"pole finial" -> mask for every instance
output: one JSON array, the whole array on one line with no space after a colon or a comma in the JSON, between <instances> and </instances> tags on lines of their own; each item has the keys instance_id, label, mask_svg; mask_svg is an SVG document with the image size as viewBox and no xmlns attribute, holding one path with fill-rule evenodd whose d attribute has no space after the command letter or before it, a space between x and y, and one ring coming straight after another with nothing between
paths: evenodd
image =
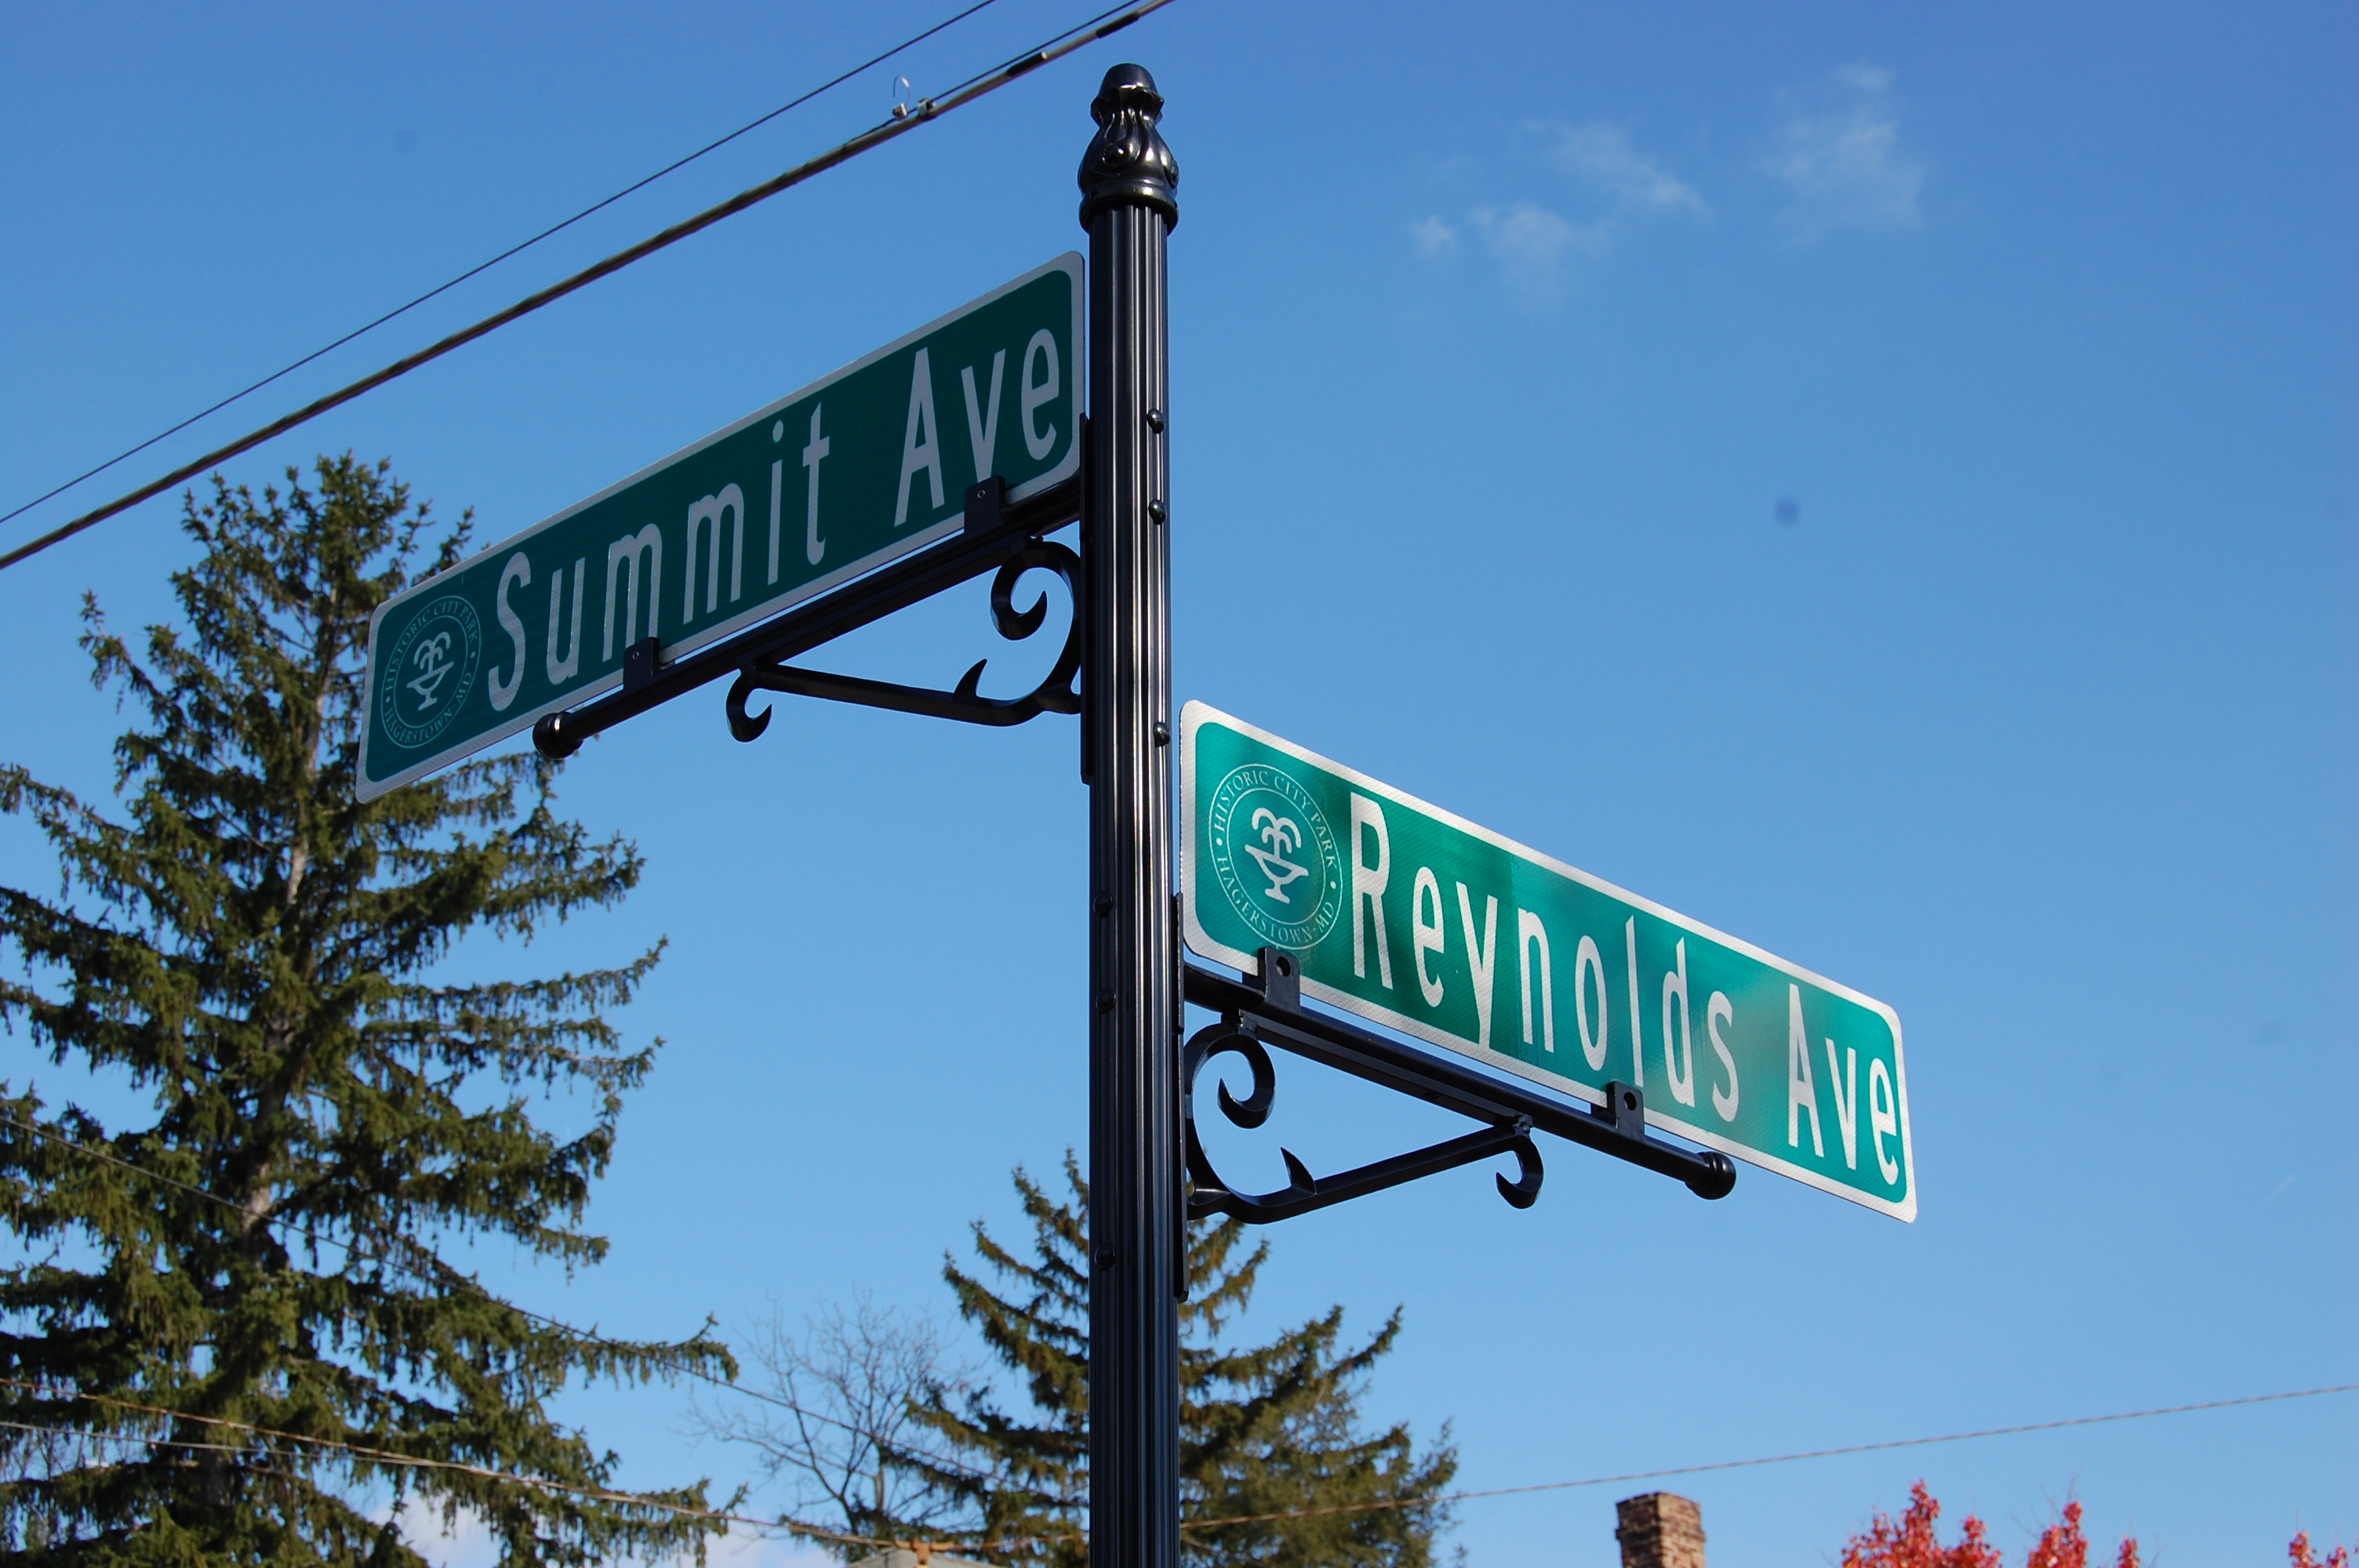
<instances>
[{"instance_id":1,"label":"pole finial","mask_svg":"<svg viewBox=\"0 0 2359 1568\"><path fill-rule=\"evenodd\" d=\"M1142 205L1162 212L1169 226L1177 227L1177 163L1157 127L1165 103L1149 72L1141 64L1123 63L1109 69L1091 109L1099 129L1084 155L1078 176L1083 197L1079 217L1085 229L1098 212L1114 205Z\"/></svg>"}]
</instances>

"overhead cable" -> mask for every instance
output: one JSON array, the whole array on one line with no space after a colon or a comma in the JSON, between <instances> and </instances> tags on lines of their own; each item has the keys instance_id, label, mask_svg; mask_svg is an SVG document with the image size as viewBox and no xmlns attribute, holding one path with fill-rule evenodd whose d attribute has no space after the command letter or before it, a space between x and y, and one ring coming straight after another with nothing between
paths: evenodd
<instances>
[{"instance_id":1,"label":"overhead cable","mask_svg":"<svg viewBox=\"0 0 2359 1568\"><path fill-rule=\"evenodd\" d=\"M469 1291L527 1320L589 1343L609 1348L643 1354L677 1372L709 1384L723 1391L787 1410L799 1417L865 1436L859 1427L723 1377L661 1349L625 1344L560 1319L527 1309L491 1294L476 1281L452 1269L441 1273L366 1250L353 1241L320 1232L284 1217L265 1213L257 1223L299 1237L311 1244L340 1249L353 1261L375 1263L434 1287ZM238 1214L242 1219L253 1217L245 1205L80 1141L0 1111L0 1123ZM940 1455L928 1461L980 1478L988 1478L988 1472Z\"/></svg>"},{"instance_id":2,"label":"overhead cable","mask_svg":"<svg viewBox=\"0 0 2359 1568\"><path fill-rule=\"evenodd\" d=\"M463 1462L411 1455L320 1436L280 1430L0 1376L0 1387L12 1387L46 1397L72 1400L296 1444L394 1468L450 1473L667 1512L679 1517L771 1530L876 1550L938 1544L852 1534L788 1519L766 1519L673 1502L645 1495L499 1470ZM0 1428L35 1434L201 1452L253 1453L249 1446L0 1420ZM983 1547L1034 1545L1051 1541L1083 1539L1078 1531L1049 1535L997 1538Z\"/></svg>"},{"instance_id":3,"label":"overhead cable","mask_svg":"<svg viewBox=\"0 0 2359 1568\"><path fill-rule=\"evenodd\" d=\"M861 1536L788 1519L767 1519L668 1502L648 1497L484 1468L459 1462L411 1457L356 1448L332 1440L248 1426L242 1430L330 1450L342 1450L395 1468L457 1472L483 1478L666 1511L679 1516L791 1533L873 1550L912 1549L921 1545L946 1551L952 1543ZM31 1435L175 1451L250 1455L256 1452L253 1446L0 1420L0 1429ZM154 1413L210 1424L239 1425L209 1418L155 1410ZM1054 1539L1083 1539L1077 1532L1062 1537L1013 1538L1003 1544L1030 1544ZM255 1466L274 1474L290 1474L270 1466ZM68 1390L41 1390L68 1396Z\"/></svg>"},{"instance_id":4,"label":"overhead cable","mask_svg":"<svg viewBox=\"0 0 2359 1568\"><path fill-rule=\"evenodd\" d=\"M768 1520L671 1502L644 1495L499 1470L459 1461L429 1458L292 1432L0 1377L0 1387L12 1387L47 1397L65 1399L335 1452L386 1467L462 1474L477 1478L589 1498L593 1500L657 1509L679 1516L790 1530L842 1543L885 1548L896 1542L847 1534L788 1520ZM187 1440L0 1421L1 1428L92 1441L141 1444L150 1447L210 1452L247 1453L251 1448Z\"/></svg>"},{"instance_id":5,"label":"overhead cable","mask_svg":"<svg viewBox=\"0 0 2359 1568\"><path fill-rule=\"evenodd\" d=\"M1187 1521L1184 1530L1202 1530L1293 1519L1433 1507L1462 1501L1594 1487L1976 1440L2271 1403L2359 1391L2359 1381L2293 1390L1985 1429L1506 1487L1471 1490L1436 1496ZM0 1121L208 1201L245 1212L232 1201L0 1112ZM672 1363L678 1369L731 1392L771 1403L852 1431L849 1425L686 1365ZM315 1242L343 1249L349 1256L363 1256L350 1241L319 1235L291 1222L266 1217L264 1223L280 1226ZM511 1304L521 1316L603 1345L615 1344L596 1334ZM434 1283L450 1283L388 1259L381 1260L398 1271ZM904 1544L843 1537L853 1544ZM1029 1544L1034 1538L1022 1538L985 1545ZM1073 1506L1086 1506L1086 1499L1071 1499ZM951 1467L983 1473L953 1463Z\"/></svg>"},{"instance_id":6,"label":"overhead cable","mask_svg":"<svg viewBox=\"0 0 2359 1568\"><path fill-rule=\"evenodd\" d=\"M2316 1388L1922 1437L1910 1438L1524 1486L1459 1492L1424 1498L1390 1500L1194 1521L1181 1528L1207 1529L1221 1526L1332 1515L1401 1509L1529 1493L1580 1488L1937 1444L2261 1404L2359 1391L2359 1382Z\"/></svg>"},{"instance_id":7,"label":"overhead cable","mask_svg":"<svg viewBox=\"0 0 2359 1568\"><path fill-rule=\"evenodd\" d=\"M2359 1382L1917 1438L1904 1439L1510 1487L1473 1490L1433 1497L1183 1521L1182 1530L1203 1530L1301 1519L1439 1506L1459 1501L1617 1484L1719 1471L2277 1402L2359 1391ZM427 1459L310 1436L0 1377L0 1384L51 1397L69 1399L342 1451L370 1462L419 1469L457 1471L483 1478L560 1491L700 1519L791 1531L845 1543L875 1547L909 1546L912 1542L853 1536L787 1519L767 1520L633 1494L499 1471L452 1461ZM977 1552L1079 1538L1077 1532L939 1542L939 1546ZM162 1446L182 1445L174 1441L53 1426L22 1429L98 1440L137 1441Z\"/></svg>"},{"instance_id":8,"label":"overhead cable","mask_svg":"<svg viewBox=\"0 0 2359 1568\"><path fill-rule=\"evenodd\" d=\"M651 173L291 362L1 515L0 524L7 522L334 351L670 174L993 5L997 0L977 0L965 9Z\"/></svg>"},{"instance_id":9,"label":"overhead cable","mask_svg":"<svg viewBox=\"0 0 2359 1568\"><path fill-rule=\"evenodd\" d=\"M922 125L974 102L1032 70L1132 25L1172 0L1142 0L1102 13L1029 52L962 81L939 98L927 98L897 115L805 162L639 242L429 346L369 374L0 556L0 568L5 568L242 453L699 232Z\"/></svg>"}]
</instances>

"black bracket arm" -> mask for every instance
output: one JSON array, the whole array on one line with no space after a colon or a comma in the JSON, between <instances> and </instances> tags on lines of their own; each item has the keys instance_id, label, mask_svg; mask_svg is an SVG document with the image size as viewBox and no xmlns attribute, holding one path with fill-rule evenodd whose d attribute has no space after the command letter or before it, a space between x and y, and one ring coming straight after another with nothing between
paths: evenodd
<instances>
[{"instance_id":1,"label":"black bracket arm","mask_svg":"<svg viewBox=\"0 0 2359 1568\"><path fill-rule=\"evenodd\" d=\"M1085 625L1081 611L1082 563L1074 552L1060 544L1031 537L1006 552L995 578L990 600L994 627L1003 638L1019 642L1039 630L1048 611L1046 592L1019 611L1012 598L1019 579L1035 568L1051 571L1063 580L1075 611L1065 645L1049 674L1031 692L1013 699L983 698L976 688L988 660L977 660L951 692L910 687L795 667L772 659L746 663L729 692L726 715L734 738L750 742L766 730L772 710L748 713L747 701L756 691L765 690L807 696L990 726L1018 725L1044 711L1079 713L1082 700L1073 684L1081 665ZM1003 522L1005 481L995 477L968 489L964 534L975 537L1008 537Z\"/></svg>"},{"instance_id":2,"label":"black bracket arm","mask_svg":"<svg viewBox=\"0 0 2359 1568\"><path fill-rule=\"evenodd\" d=\"M652 644L629 650L624 686L571 709L541 717L532 729L536 749L552 760L571 756L585 741L620 722L717 679L794 657L989 571L999 570L1012 591L1011 565L1040 548L1071 553L1043 538L1080 515L1082 483L1077 477L1016 503L1006 503L1004 483L995 480L981 504L971 486L964 526L958 533L777 616L668 664ZM1045 604L1001 614L1004 594L995 592L995 621L1006 635L1027 635L1045 613ZM1015 568L1015 576L1035 565L1063 572L1054 560L1038 560ZM1030 617L1030 627L1018 634L1006 629ZM1033 711L1053 710L1053 691ZM984 722L1021 722L1013 718Z\"/></svg>"},{"instance_id":3,"label":"black bracket arm","mask_svg":"<svg viewBox=\"0 0 2359 1568\"><path fill-rule=\"evenodd\" d=\"M1294 959L1281 950L1263 949L1260 979L1233 979L1190 964L1183 970L1186 1000L1223 1014L1222 1022L1198 1033L1182 1054L1182 1108L1193 1214L1225 1213L1254 1223L1283 1218L1496 1154L1514 1152L1519 1162L1519 1179L1496 1178L1503 1198L1519 1208L1537 1199L1544 1171L1530 1132L1545 1131L1680 1180L1700 1197L1717 1200L1734 1188L1735 1164L1717 1151L1693 1151L1647 1134L1642 1093L1632 1085L1608 1083L1603 1107L1580 1107L1302 1007ZM1241 1054L1253 1073L1252 1089L1241 1102L1221 1083L1218 1102L1231 1122L1251 1129L1266 1121L1276 1089L1269 1044L1484 1122L1483 1130L1322 1180L1313 1176L1290 1152L1280 1150L1290 1176L1289 1187L1264 1195L1240 1195L1217 1175L1195 1130L1194 1087L1199 1070L1216 1054Z\"/></svg>"},{"instance_id":4,"label":"black bracket arm","mask_svg":"<svg viewBox=\"0 0 2359 1568\"><path fill-rule=\"evenodd\" d=\"M1260 1195L1238 1193L1216 1172L1197 1133L1192 1098L1200 1067L1215 1056L1233 1053L1245 1058L1252 1073L1253 1087L1245 1101L1236 1100L1224 1082L1218 1085L1219 1103L1231 1122L1252 1129L1266 1121L1275 1094L1275 1073L1269 1055L1259 1040L1225 1021L1199 1032L1184 1048L1181 1065L1187 1165L1191 1184L1187 1206L1190 1218L1221 1212L1249 1223L1270 1223L1499 1154L1513 1152L1520 1162L1517 1181L1495 1177L1502 1197L1518 1208L1535 1203L1545 1172L1530 1136L1530 1119L1517 1114L1487 1128L1407 1154L1382 1160L1329 1178L1316 1178L1290 1150L1279 1149L1290 1179L1286 1188Z\"/></svg>"}]
</instances>

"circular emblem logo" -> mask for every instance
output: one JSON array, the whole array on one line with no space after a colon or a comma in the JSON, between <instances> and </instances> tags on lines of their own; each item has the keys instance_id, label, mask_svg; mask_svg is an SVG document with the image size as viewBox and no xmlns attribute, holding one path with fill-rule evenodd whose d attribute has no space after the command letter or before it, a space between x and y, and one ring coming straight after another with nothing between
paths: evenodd
<instances>
[{"instance_id":1,"label":"circular emblem logo","mask_svg":"<svg viewBox=\"0 0 2359 1568\"><path fill-rule=\"evenodd\" d=\"M381 711L386 731L395 743L406 749L424 748L449 728L464 704L476 677L482 645L481 623L473 606L453 594L435 600L408 622L386 660L381 683Z\"/></svg>"},{"instance_id":2,"label":"circular emblem logo","mask_svg":"<svg viewBox=\"0 0 2359 1568\"><path fill-rule=\"evenodd\" d=\"M1210 860L1229 903L1245 925L1270 945L1298 950L1316 946L1333 928L1342 906L1340 850L1329 823L1307 789L1285 772L1264 764L1247 764L1232 771L1216 788L1209 809L1208 849Z\"/></svg>"}]
</instances>

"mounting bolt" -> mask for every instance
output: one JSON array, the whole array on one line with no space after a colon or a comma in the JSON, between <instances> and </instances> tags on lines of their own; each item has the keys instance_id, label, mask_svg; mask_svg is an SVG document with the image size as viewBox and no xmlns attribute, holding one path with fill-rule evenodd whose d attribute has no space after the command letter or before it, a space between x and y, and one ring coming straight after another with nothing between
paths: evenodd
<instances>
[{"instance_id":1,"label":"mounting bolt","mask_svg":"<svg viewBox=\"0 0 2359 1568\"><path fill-rule=\"evenodd\" d=\"M1159 408L1149 408L1146 416L1147 425L1152 431L1158 433L1163 432L1166 427L1165 416Z\"/></svg>"},{"instance_id":2,"label":"mounting bolt","mask_svg":"<svg viewBox=\"0 0 2359 1568\"><path fill-rule=\"evenodd\" d=\"M1157 721L1152 729L1157 746L1167 746L1169 741L1169 733L1168 724L1162 721Z\"/></svg>"},{"instance_id":3,"label":"mounting bolt","mask_svg":"<svg viewBox=\"0 0 2359 1568\"><path fill-rule=\"evenodd\" d=\"M1154 523L1160 524L1167 521L1168 513L1164 503L1159 499L1150 501L1147 507L1148 514Z\"/></svg>"}]
</instances>

